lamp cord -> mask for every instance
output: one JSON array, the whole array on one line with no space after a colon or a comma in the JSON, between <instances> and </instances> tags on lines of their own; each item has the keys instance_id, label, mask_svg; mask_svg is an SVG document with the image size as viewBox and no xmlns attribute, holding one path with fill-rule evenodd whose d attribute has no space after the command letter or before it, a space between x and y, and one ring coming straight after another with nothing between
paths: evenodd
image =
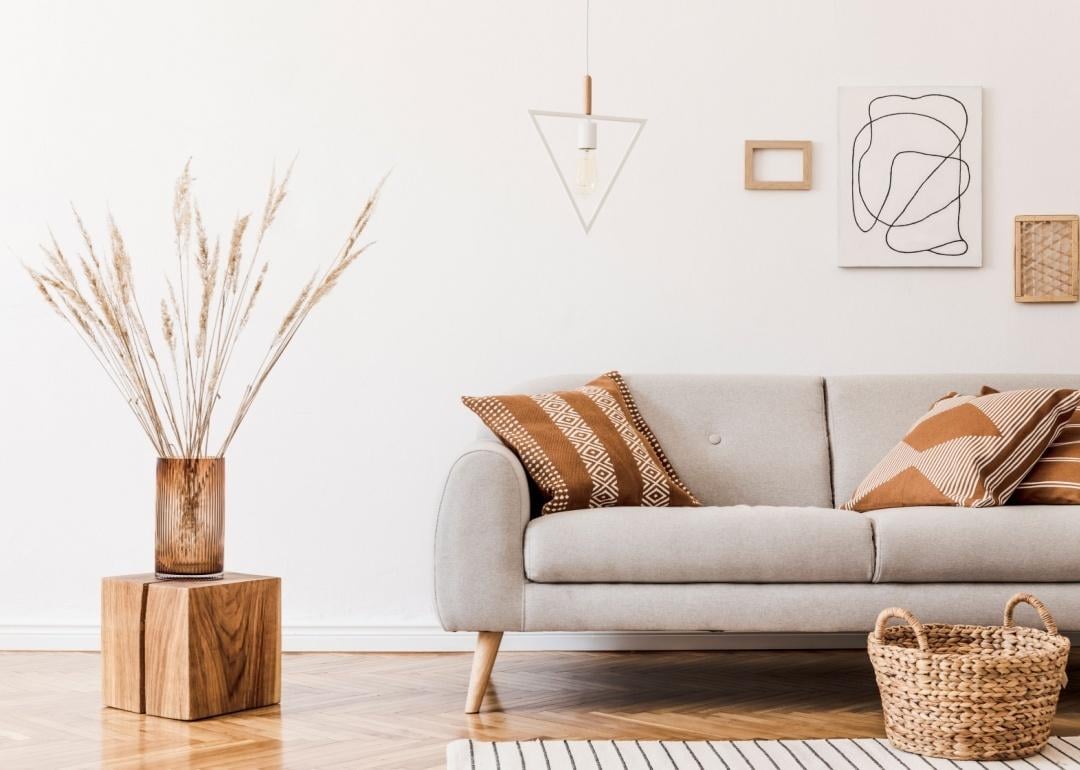
<instances>
[{"instance_id":1,"label":"lamp cord","mask_svg":"<svg viewBox=\"0 0 1080 770\"><path fill-rule=\"evenodd\" d=\"M586 0L586 5L585 44L585 73L590 75L589 68L589 28L590 6L590 0Z\"/></svg>"}]
</instances>

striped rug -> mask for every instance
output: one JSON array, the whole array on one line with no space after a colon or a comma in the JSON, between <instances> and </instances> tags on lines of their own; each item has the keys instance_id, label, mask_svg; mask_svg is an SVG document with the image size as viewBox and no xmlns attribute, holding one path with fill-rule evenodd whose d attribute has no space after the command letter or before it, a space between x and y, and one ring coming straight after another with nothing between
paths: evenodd
<instances>
[{"instance_id":1,"label":"striped rug","mask_svg":"<svg viewBox=\"0 0 1080 770\"><path fill-rule=\"evenodd\" d=\"M956 761L924 757L899 751L883 739L865 739L713 741L669 741L547 740L488 742L461 740L449 744L447 750L447 770L818 770L822 768L841 768L847 770L893 770L938 768L951 770L1015 768L1050 770L1080 767L1080 737L1054 737L1041 754L1030 758L1003 762Z\"/></svg>"}]
</instances>

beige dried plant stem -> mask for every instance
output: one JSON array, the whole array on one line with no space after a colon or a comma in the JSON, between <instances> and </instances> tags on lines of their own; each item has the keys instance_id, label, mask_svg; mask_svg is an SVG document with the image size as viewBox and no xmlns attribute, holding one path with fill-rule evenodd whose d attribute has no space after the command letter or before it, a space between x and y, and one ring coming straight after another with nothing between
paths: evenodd
<instances>
[{"instance_id":1,"label":"beige dried plant stem","mask_svg":"<svg viewBox=\"0 0 1080 770\"><path fill-rule=\"evenodd\" d=\"M364 231L374 211L381 190L386 180L384 176L364 205L338 254L314 286L310 281L286 316L251 384L246 389L241 404L219 451L217 456L223 456L262 386L311 310L332 290L341 276L371 244L360 247L355 246Z\"/></svg>"},{"instance_id":2,"label":"beige dried plant stem","mask_svg":"<svg viewBox=\"0 0 1080 770\"><path fill-rule=\"evenodd\" d=\"M267 277L271 262L262 252L263 243L286 197L292 164L280 182L273 175L251 249L245 248L251 217L236 217L224 255L218 238L211 249L203 215L195 200L189 160L175 184L172 216L177 263L175 277L166 276L168 295L160 300L160 336L155 340L139 304L131 258L118 225L109 215L109 258L99 255L80 215L74 214L86 253L77 257L78 272L54 238L42 247L46 264L41 270L25 267L34 285L49 307L72 327L124 399L161 458L208 457L213 418L224 380L242 332L247 326ZM339 252L323 271L316 271L287 311L226 429L217 457L227 450L261 388L311 310L331 291L341 277L367 247L357 245L372 215L381 187L382 181L358 214ZM157 353L163 343L166 355Z\"/></svg>"}]
</instances>

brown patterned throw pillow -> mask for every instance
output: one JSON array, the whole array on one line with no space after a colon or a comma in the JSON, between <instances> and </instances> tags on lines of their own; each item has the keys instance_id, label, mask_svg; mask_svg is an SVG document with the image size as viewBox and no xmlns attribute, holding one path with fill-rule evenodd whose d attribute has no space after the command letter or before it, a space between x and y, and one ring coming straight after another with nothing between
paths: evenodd
<instances>
[{"instance_id":1,"label":"brown patterned throw pillow","mask_svg":"<svg viewBox=\"0 0 1080 770\"><path fill-rule=\"evenodd\" d=\"M1009 504L1054 505L1080 504L1080 409L1072 413L1046 448L1037 462L1023 479L1009 499ZM983 386L981 394L999 392L992 388Z\"/></svg>"},{"instance_id":2,"label":"brown patterned throw pillow","mask_svg":"<svg viewBox=\"0 0 1080 770\"><path fill-rule=\"evenodd\" d=\"M898 507L939 505L948 506L982 507L1003 505L1080 403L1080 391L1065 389L1025 389L975 396L954 394L935 403L861 483L843 509L861 511Z\"/></svg>"},{"instance_id":3,"label":"brown patterned throw pillow","mask_svg":"<svg viewBox=\"0 0 1080 770\"><path fill-rule=\"evenodd\" d=\"M611 371L574 390L531 395L463 397L463 401L519 458L544 497L543 514L566 510L618 506L699 506L699 502L681 481L652 432L640 414L630 392L619 372Z\"/></svg>"}]
</instances>

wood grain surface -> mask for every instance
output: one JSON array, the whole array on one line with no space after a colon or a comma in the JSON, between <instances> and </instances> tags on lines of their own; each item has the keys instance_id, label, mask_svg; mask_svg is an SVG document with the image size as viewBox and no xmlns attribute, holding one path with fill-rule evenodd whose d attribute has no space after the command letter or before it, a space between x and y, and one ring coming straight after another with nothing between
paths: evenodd
<instances>
[{"instance_id":1,"label":"wood grain surface","mask_svg":"<svg viewBox=\"0 0 1080 770\"><path fill-rule=\"evenodd\" d=\"M174 719L191 720L274 704L280 701L280 578L230 574L220 581L181 580L158 581L151 575L108 578L103 581L103 700L105 705ZM133 586L141 586L141 602L135 603ZM136 682L140 683L142 698L131 696ZM140 629L139 641L133 642L132 628Z\"/></svg>"},{"instance_id":2,"label":"wood grain surface","mask_svg":"<svg viewBox=\"0 0 1080 770\"><path fill-rule=\"evenodd\" d=\"M145 615L147 583L144 576L121 576L103 580L101 596L102 608L102 698L105 705L140 713L145 712L143 678L143 650L142 643Z\"/></svg>"},{"instance_id":3,"label":"wood grain surface","mask_svg":"<svg viewBox=\"0 0 1080 770\"><path fill-rule=\"evenodd\" d=\"M462 714L462 695L470 673L470 653L288 654L284 655L282 704L207 720L181 722L99 707L99 656L95 653L0 653L0 768L106 767L117 770L141 768L351 768L409 770L443 767L446 743L454 739L503 740L546 738L731 739L884 736L880 705L870 664L864 650L825 651L601 653L571 652L501 652L480 715ZM1063 690L1054 734L1080 735L1080 687ZM1080 682L1075 655L1069 674Z\"/></svg>"}]
</instances>

